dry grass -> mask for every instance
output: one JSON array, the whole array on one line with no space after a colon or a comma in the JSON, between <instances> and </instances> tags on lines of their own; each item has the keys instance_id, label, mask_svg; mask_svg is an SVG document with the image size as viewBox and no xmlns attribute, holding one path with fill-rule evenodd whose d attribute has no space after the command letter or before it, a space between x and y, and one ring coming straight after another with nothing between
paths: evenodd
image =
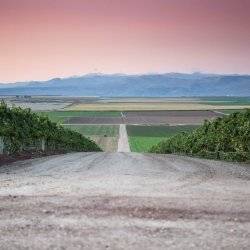
<instances>
[{"instance_id":1,"label":"dry grass","mask_svg":"<svg viewBox=\"0 0 250 250\"><path fill-rule=\"evenodd\" d=\"M105 152L115 152L117 151L118 143L118 137L111 137L95 136L89 136L90 139L96 142L99 147Z\"/></svg>"},{"instance_id":2,"label":"dry grass","mask_svg":"<svg viewBox=\"0 0 250 250\"><path fill-rule=\"evenodd\" d=\"M118 102L112 102L108 103L87 103L77 104L70 107L66 110L74 110L97 111L122 111L145 110L199 110L228 109L237 109L250 108L250 106L236 105L214 105L204 104L192 102L157 102L159 103L153 102L128 102L124 103Z\"/></svg>"}]
</instances>

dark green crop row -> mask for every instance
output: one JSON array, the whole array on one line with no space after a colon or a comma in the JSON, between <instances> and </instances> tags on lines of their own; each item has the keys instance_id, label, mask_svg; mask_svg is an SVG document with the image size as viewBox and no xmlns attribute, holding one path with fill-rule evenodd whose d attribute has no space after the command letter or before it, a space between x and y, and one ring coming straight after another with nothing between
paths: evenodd
<instances>
[{"instance_id":1,"label":"dark green crop row","mask_svg":"<svg viewBox=\"0 0 250 250\"><path fill-rule=\"evenodd\" d=\"M56 150L65 152L78 151L101 151L101 149L92 141L84 137L80 134L76 132L64 128L52 122L46 117L40 116L34 113L29 109L14 108L10 108L3 102L1 102L0 107L0 137L3 137L4 139L6 150L9 154L21 152L24 148L34 144L42 140L46 141L45 142L45 148L49 150Z\"/></svg>"},{"instance_id":2,"label":"dark green crop row","mask_svg":"<svg viewBox=\"0 0 250 250\"><path fill-rule=\"evenodd\" d=\"M150 152L155 153L177 153L198 156L207 158L218 159L233 161L243 161L250 160L250 111L249 109L242 112L237 112L230 115L215 119L214 121L205 121L202 126L190 133L181 133L161 142L150 149Z\"/></svg>"}]
</instances>

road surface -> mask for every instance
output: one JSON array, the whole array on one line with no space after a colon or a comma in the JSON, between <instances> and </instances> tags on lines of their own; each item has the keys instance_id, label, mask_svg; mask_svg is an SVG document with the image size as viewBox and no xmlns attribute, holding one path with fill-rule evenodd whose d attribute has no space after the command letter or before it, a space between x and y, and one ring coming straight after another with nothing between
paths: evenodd
<instances>
[{"instance_id":1,"label":"road surface","mask_svg":"<svg viewBox=\"0 0 250 250\"><path fill-rule=\"evenodd\" d=\"M130 152L130 148L128 140L127 130L126 129L126 125L124 124L120 124L119 131L118 147L117 151L120 152Z\"/></svg>"},{"instance_id":2,"label":"road surface","mask_svg":"<svg viewBox=\"0 0 250 250\"><path fill-rule=\"evenodd\" d=\"M171 155L161 155L129 153L75 153L18 162L0 168L0 249L7 249L149 249L250 249L250 165L237 164L189 158Z\"/></svg>"}]
</instances>

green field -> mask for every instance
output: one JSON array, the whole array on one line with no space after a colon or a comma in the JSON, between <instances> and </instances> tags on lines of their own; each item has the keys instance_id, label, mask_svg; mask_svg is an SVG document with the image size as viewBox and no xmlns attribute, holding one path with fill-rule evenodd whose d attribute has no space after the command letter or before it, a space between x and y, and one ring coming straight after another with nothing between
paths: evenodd
<instances>
[{"instance_id":1,"label":"green field","mask_svg":"<svg viewBox=\"0 0 250 250\"><path fill-rule=\"evenodd\" d=\"M246 109L234 109L232 110L218 110L221 112L225 114L231 114L237 112L241 112L245 110Z\"/></svg>"},{"instance_id":2,"label":"green field","mask_svg":"<svg viewBox=\"0 0 250 250\"><path fill-rule=\"evenodd\" d=\"M191 131L198 127L198 126L193 125L177 126L146 126L128 125L127 127L127 131L129 139L130 148L132 152L147 152L152 146L165 139L178 133Z\"/></svg>"},{"instance_id":3,"label":"green field","mask_svg":"<svg viewBox=\"0 0 250 250\"><path fill-rule=\"evenodd\" d=\"M37 112L39 115L48 116L48 118L52 121L60 124L66 121L67 121L68 118L75 117L117 117L121 116L121 113L116 111L46 111L44 112Z\"/></svg>"},{"instance_id":4,"label":"green field","mask_svg":"<svg viewBox=\"0 0 250 250\"><path fill-rule=\"evenodd\" d=\"M184 131L192 131L193 129L199 127L196 125L188 125L176 126L156 125L149 126L139 125L126 125L128 136L134 136L139 137L137 136L146 137L168 137Z\"/></svg>"},{"instance_id":5,"label":"green field","mask_svg":"<svg viewBox=\"0 0 250 250\"><path fill-rule=\"evenodd\" d=\"M85 136L96 136L105 137L103 136L110 137L114 137L118 136L119 132L119 125L63 125L64 127L78 132Z\"/></svg>"},{"instance_id":6,"label":"green field","mask_svg":"<svg viewBox=\"0 0 250 250\"><path fill-rule=\"evenodd\" d=\"M149 149L154 145L158 143L164 139L161 137L144 137L138 136L140 137L129 137L129 143L131 152L148 152Z\"/></svg>"},{"instance_id":7,"label":"green field","mask_svg":"<svg viewBox=\"0 0 250 250\"><path fill-rule=\"evenodd\" d=\"M204 97L202 98L201 99L201 104L205 104L221 106L233 105L248 106L250 105L250 97Z\"/></svg>"}]
</instances>

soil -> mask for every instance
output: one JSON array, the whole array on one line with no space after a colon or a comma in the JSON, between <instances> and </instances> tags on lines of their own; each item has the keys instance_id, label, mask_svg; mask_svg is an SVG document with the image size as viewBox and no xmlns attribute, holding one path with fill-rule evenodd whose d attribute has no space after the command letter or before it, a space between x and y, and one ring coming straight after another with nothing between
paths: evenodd
<instances>
[{"instance_id":1,"label":"soil","mask_svg":"<svg viewBox=\"0 0 250 250\"><path fill-rule=\"evenodd\" d=\"M118 137L99 136L89 136L90 139L96 142L98 146L100 146L103 151L106 152L115 152L117 151L118 143Z\"/></svg>"},{"instance_id":2,"label":"soil","mask_svg":"<svg viewBox=\"0 0 250 250\"><path fill-rule=\"evenodd\" d=\"M250 249L250 165L189 158L181 156L128 153L102 153L78 153L53 156L21 161L0 167L0 240L2 249L151 249Z\"/></svg>"},{"instance_id":3,"label":"soil","mask_svg":"<svg viewBox=\"0 0 250 250\"><path fill-rule=\"evenodd\" d=\"M48 152L36 151L30 151L28 152L24 152L16 154L9 155L5 154L0 154L0 166L12 163L18 161L20 161L30 159L39 158L52 155L57 155L65 153L61 151L52 151Z\"/></svg>"}]
</instances>

